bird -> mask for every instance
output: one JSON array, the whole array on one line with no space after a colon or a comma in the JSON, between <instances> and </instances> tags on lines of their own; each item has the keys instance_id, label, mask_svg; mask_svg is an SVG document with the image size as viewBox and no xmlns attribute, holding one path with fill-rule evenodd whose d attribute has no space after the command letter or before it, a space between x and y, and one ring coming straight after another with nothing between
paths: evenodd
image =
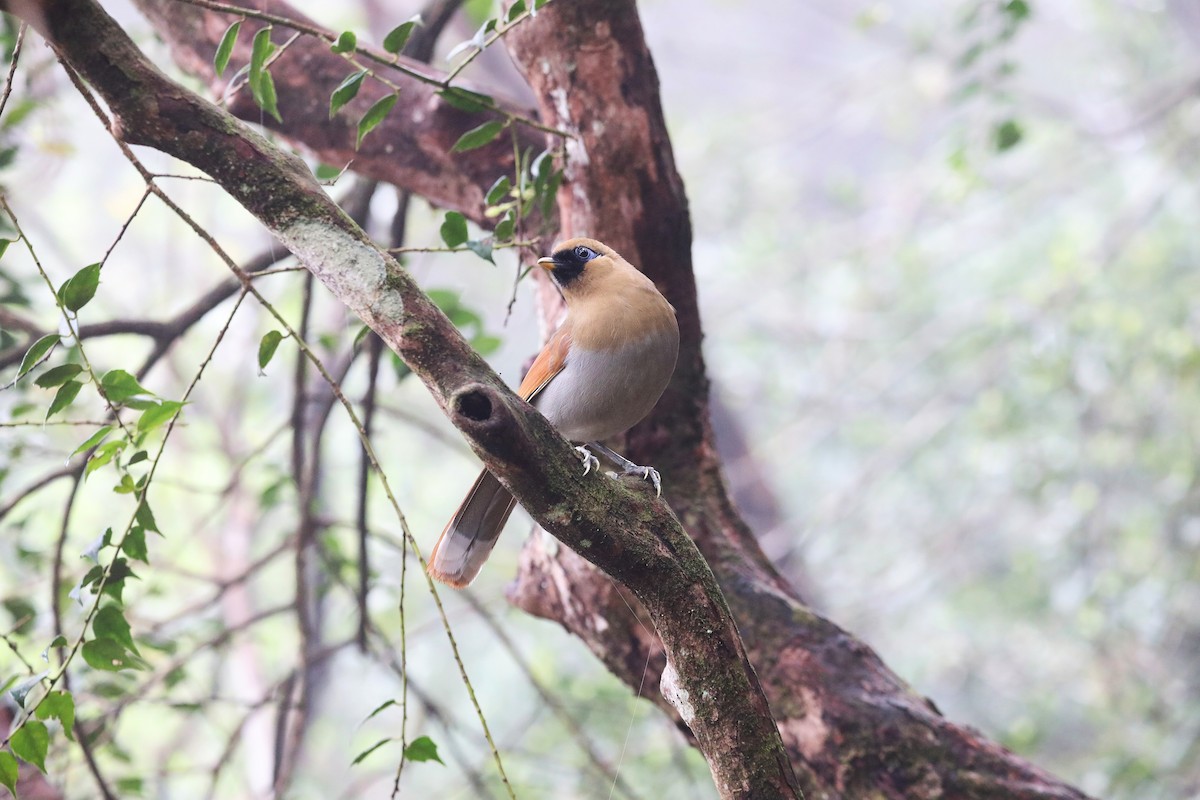
<instances>
[{"instance_id":1,"label":"bird","mask_svg":"<svg viewBox=\"0 0 1200 800\"><path fill-rule=\"evenodd\" d=\"M558 244L551 255L538 260L564 298L568 314L531 365L517 391L521 398L533 404L577 448L585 476L600 463L589 447L604 455L626 473L649 481L661 496L661 478L656 469L633 463L600 442L628 430L650 413L669 383L677 362L679 333L675 310L650 279L609 247L591 238L572 238ZM426 569L432 578L458 589L470 584L488 558L516 502L490 471L484 468L431 551Z\"/></svg>"}]
</instances>

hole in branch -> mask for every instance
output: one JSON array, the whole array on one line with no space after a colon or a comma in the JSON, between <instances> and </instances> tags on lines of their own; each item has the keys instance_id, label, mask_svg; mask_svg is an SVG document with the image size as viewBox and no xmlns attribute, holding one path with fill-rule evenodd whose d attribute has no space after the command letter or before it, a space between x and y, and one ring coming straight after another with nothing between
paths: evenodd
<instances>
[{"instance_id":1,"label":"hole in branch","mask_svg":"<svg viewBox=\"0 0 1200 800\"><path fill-rule=\"evenodd\" d=\"M492 414L492 401L484 392L477 390L472 390L459 395L456 403L458 412L465 417L477 422L486 421Z\"/></svg>"}]
</instances>

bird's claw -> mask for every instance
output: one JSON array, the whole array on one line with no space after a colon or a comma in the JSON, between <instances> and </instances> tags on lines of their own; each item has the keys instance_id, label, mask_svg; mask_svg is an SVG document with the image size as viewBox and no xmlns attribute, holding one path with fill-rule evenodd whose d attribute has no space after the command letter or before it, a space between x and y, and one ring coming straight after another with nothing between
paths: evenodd
<instances>
[{"instance_id":1,"label":"bird's claw","mask_svg":"<svg viewBox=\"0 0 1200 800\"><path fill-rule=\"evenodd\" d=\"M598 458L588 450L586 446L578 446L575 449L584 467L584 475L586 476L592 468L599 469L600 464Z\"/></svg>"},{"instance_id":2,"label":"bird's claw","mask_svg":"<svg viewBox=\"0 0 1200 800\"><path fill-rule=\"evenodd\" d=\"M625 474L639 476L641 479L650 481L656 490L656 496L661 497L661 478L659 473L654 467L636 465L632 465L624 469Z\"/></svg>"}]
</instances>

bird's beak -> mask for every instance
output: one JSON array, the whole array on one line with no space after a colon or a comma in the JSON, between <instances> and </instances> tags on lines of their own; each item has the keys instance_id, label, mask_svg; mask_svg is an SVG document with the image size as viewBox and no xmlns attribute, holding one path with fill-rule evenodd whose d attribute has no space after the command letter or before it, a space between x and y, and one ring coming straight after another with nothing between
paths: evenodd
<instances>
[{"instance_id":1,"label":"bird's beak","mask_svg":"<svg viewBox=\"0 0 1200 800\"><path fill-rule=\"evenodd\" d=\"M548 256L540 258L537 262L538 265L548 270L552 270L555 268L556 264L553 258Z\"/></svg>"}]
</instances>

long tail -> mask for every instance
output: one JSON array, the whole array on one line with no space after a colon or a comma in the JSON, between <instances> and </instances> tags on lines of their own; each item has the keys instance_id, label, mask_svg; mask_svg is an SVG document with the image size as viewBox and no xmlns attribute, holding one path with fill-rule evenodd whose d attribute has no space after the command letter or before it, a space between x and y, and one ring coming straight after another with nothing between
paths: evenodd
<instances>
[{"instance_id":1,"label":"long tail","mask_svg":"<svg viewBox=\"0 0 1200 800\"><path fill-rule=\"evenodd\" d=\"M429 558L428 571L431 577L456 588L463 588L472 581L488 558L515 504L515 500L490 472L484 469L477 478L466 498L437 541Z\"/></svg>"}]
</instances>

